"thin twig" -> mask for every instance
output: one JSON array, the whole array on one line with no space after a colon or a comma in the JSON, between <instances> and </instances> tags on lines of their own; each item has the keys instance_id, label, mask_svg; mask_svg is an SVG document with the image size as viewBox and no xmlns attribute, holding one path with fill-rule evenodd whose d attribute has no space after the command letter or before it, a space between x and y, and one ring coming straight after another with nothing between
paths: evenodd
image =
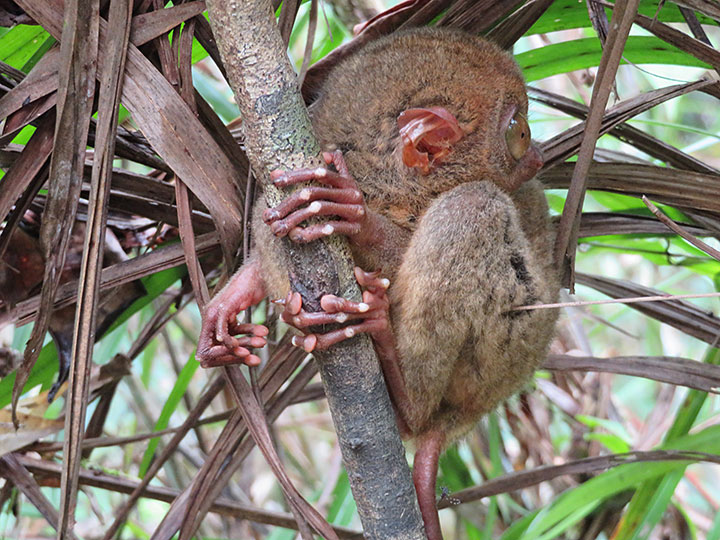
<instances>
[{"instance_id":1,"label":"thin twig","mask_svg":"<svg viewBox=\"0 0 720 540\"><path fill-rule=\"evenodd\" d=\"M650 302L696 298L709 298L720 297L720 292L714 293L685 294L677 295L662 295L633 297L592 301L582 301L518 306L508 311L528 311L540 309L547 309L569 307L576 307L588 305L595 305L621 303L626 304L631 303Z\"/></svg>"},{"instance_id":2,"label":"thin twig","mask_svg":"<svg viewBox=\"0 0 720 540\"><path fill-rule=\"evenodd\" d=\"M674 232L691 244L719 261L720 261L720 251L713 248L674 222L657 207L643 194L642 199L643 202L648 208L658 219L661 222Z\"/></svg>"},{"instance_id":3,"label":"thin twig","mask_svg":"<svg viewBox=\"0 0 720 540\"><path fill-rule=\"evenodd\" d=\"M318 0L312 0L311 3L308 23L307 38L301 68L298 77L298 86L302 87L311 59L317 25L318 7L317 9Z\"/></svg>"}]
</instances>

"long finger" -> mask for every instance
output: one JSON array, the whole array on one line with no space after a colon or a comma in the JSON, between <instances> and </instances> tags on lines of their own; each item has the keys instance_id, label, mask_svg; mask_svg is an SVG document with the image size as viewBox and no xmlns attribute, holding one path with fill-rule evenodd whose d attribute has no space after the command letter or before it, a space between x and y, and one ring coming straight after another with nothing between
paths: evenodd
<instances>
[{"instance_id":1,"label":"long finger","mask_svg":"<svg viewBox=\"0 0 720 540\"><path fill-rule=\"evenodd\" d=\"M384 290L388 289L390 285L390 281L386 278L380 278L380 271L368 272L359 267L355 267L354 272L356 279L361 286L371 289Z\"/></svg>"},{"instance_id":2,"label":"long finger","mask_svg":"<svg viewBox=\"0 0 720 540\"><path fill-rule=\"evenodd\" d=\"M244 364L252 367L261 364L261 359L257 356L249 353L247 356L239 357L232 355L225 355L210 359L201 362L201 367L206 368L217 367L231 365Z\"/></svg>"},{"instance_id":3,"label":"long finger","mask_svg":"<svg viewBox=\"0 0 720 540\"><path fill-rule=\"evenodd\" d=\"M351 176L340 174L325 167L318 167L311 169L301 169L289 171L274 171L271 174L271 179L274 185L278 187L284 187L314 180L321 184L337 188L356 187L356 182Z\"/></svg>"},{"instance_id":4,"label":"long finger","mask_svg":"<svg viewBox=\"0 0 720 540\"><path fill-rule=\"evenodd\" d=\"M351 223L358 224L366 212L362 204L344 204L325 201L314 201L309 206L297 210L288 215L285 219L279 220L271 223L270 227L273 234L280 237L287 235L293 229L303 222L315 216L334 216Z\"/></svg>"},{"instance_id":5,"label":"long finger","mask_svg":"<svg viewBox=\"0 0 720 540\"><path fill-rule=\"evenodd\" d=\"M349 236L357 234L361 231L361 225L358 223L354 223L339 221L331 221L323 224L311 225L304 228L296 227L290 231L289 236L292 241L299 243L307 243L317 239L329 236L333 234L339 234Z\"/></svg>"},{"instance_id":6,"label":"long finger","mask_svg":"<svg viewBox=\"0 0 720 540\"><path fill-rule=\"evenodd\" d=\"M343 189L327 188L314 186L310 186L294 193L288 196L276 206L272 208L267 208L263 213L263 221L268 224L282 218L303 205L311 202L321 200L347 204L361 204L363 199L362 193L357 189L347 188Z\"/></svg>"}]
</instances>

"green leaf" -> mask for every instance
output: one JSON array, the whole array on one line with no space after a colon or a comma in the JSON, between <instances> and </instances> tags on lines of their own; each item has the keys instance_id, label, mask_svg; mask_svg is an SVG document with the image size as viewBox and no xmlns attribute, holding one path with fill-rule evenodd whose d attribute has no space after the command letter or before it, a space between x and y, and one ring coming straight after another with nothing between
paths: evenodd
<instances>
[{"instance_id":1,"label":"green leaf","mask_svg":"<svg viewBox=\"0 0 720 540\"><path fill-rule=\"evenodd\" d=\"M603 444L611 453L625 453L631 450L630 445L619 437L611 434L603 433L592 433L585 435L584 439L589 441L591 440L595 440Z\"/></svg>"},{"instance_id":2,"label":"green leaf","mask_svg":"<svg viewBox=\"0 0 720 540\"><path fill-rule=\"evenodd\" d=\"M668 474L676 470L684 470L688 463L683 461L629 463L609 470L575 488L565 491L549 505L535 514L516 523L502 536L502 540L520 539L533 540L548 538L547 533L561 524L564 530L583 517L591 510L591 506L596 506L606 499L623 491L635 488L639 483ZM720 426L712 426L698 433L682 437L663 445L663 449L670 449L720 453Z\"/></svg>"},{"instance_id":3,"label":"green leaf","mask_svg":"<svg viewBox=\"0 0 720 540\"><path fill-rule=\"evenodd\" d=\"M575 0L555 0L545 12L541 18L528 30L527 35L546 33L576 28L591 27L586 4ZM654 0L642 0L638 12L651 18L657 16L659 21L666 22L685 22L677 6L672 3L664 3L658 14L658 2ZM698 14L699 18L703 24L715 24L708 18ZM610 19L612 13L609 9L605 11Z\"/></svg>"},{"instance_id":4,"label":"green leaf","mask_svg":"<svg viewBox=\"0 0 720 540\"><path fill-rule=\"evenodd\" d=\"M328 512L328 521L334 525L343 526L349 526L357 514L357 507L351 492L349 481L346 471L344 469L338 477L336 484L333 490L331 503Z\"/></svg>"},{"instance_id":5,"label":"green leaf","mask_svg":"<svg viewBox=\"0 0 720 540\"><path fill-rule=\"evenodd\" d=\"M47 386L51 385L58 370L58 360L57 353L54 342L48 342L42 349L26 383L21 394L24 394L39 385ZM10 404L12 399L12 390L17 373L13 371L0 380L0 408L4 408Z\"/></svg>"},{"instance_id":6,"label":"green leaf","mask_svg":"<svg viewBox=\"0 0 720 540\"><path fill-rule=\"evenodd\" d=\"M139 298L128 307L109 328L106 335L125 322L133 315L166 291L171 285L183 277L187 274L187 267L183 265L177 267L169 268L141 279L141 281L146 290L147 294Z\"/></svg>"},{"instance_id":7,"label":"green leaf","mask_svg":"<svg viewBox=\"0 0 720 540\"><path fill-rule=\"evenodd\" d=\"M194 352L179 374L174 386L164 405L159 417L154 427L154 431L160 431L166 428L172 415L176 410L191 381L193 375L199 366L199 363L195 361ZM150 440L142 459L139 471L140 478L145 475L149 467L160 439L156 437Z\"/></svg>"},{"instance_id":8,"label":"green leaf","mask_svg":"<svg viewBox=\"0 0 720 540\"><path fill-rule=\"evenodd\" d=\"M528 82L534 81L562 73L566 73L599 65L602 51L599 40L595 37L562 42L549 45L518 54L515 58L522 69L525 77ZM661 64L691 66L710 68L707 64L671 45L655 37L645 36L629 36L623 54L623 59L621 63L646 64Z\"/></svg>"},{"instance_id":9,"label":"green leaf","mask_svg":"<svg viewBox=\"0 0 720 540\"><path fill-rule=\"evenodd\" d=\"M626 540L647 537L661 519L678 483L684 474L685 466L678 471L668 474L665 478L648 480L637 489L630 502L616 534L615 540ZM665 437L666 443L670 443L689 432L707 398L707 393L696 390L690 390L687 395ZM710 347L704 359L705 363L716 365L720 364L720 350Z\"/></svg>"},{"instance_id":10,"label":"green leaf","mask_svg":"<svg viewBox=\"0 0 720 540\"><path fill-rule=\"evenodd\" d=\"M621 423L614 421L588 415L577 415L575 419L591 428L595 428L600 427L608 431L627 444L631 441L631 437L627 432L625 428Z\"/></svg>"},{"instance_id":11,"label":"green leaf","mask_svg":"<svg viewBox=\"0 0 720 540\"><path fill-rule=\"evenodd\" d=\"M0 39L0 60L12 66L25 72L29 71L39 58L35 55L41 50L41 55L54 43L54 39L39 25L17 25L4 34Z\"/></svg>"},{"instance_id":12,"label":"green leaf","mask_svg":"<svg viewBox=\"0 0 720 540\"><path fill-rule=\"evenodd\" d=\"M460 456L457 446L452 446L440 457L439 464L439 472L436 484L440 487L447 487L451 491L457 491L473 484L472 478L467 466Z\"/></svg>"}]
</instances>

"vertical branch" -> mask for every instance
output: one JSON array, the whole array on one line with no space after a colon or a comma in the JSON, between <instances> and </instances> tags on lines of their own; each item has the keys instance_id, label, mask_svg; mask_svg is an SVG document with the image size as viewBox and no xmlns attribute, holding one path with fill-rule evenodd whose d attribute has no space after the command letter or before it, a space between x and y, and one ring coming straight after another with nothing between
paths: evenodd
<instances>
[{"instance_id":1,"label":"vertical branch","mask_svg":"<svg viewBox=\"0 0 720 540\"><path fill-rule=\"evenodd\" d=\"M370 539L421 539L425 537L413 487L389 398L371 342L365 334L316 355L347 471L366 537ZM246 0L238 3L209 0L208 5L211 22L229 80L242 115L246 149L256 175L263 183L268 206L275 206L283 199L282 193L269 182L269 172L276 169L288 170L320 165L320 150L277 27L269 0ZM359 290L352 274L353 262L344 239L335 237L305 246L284 242L291 283L302 295L307 310L319 310L319 299L329 293L359 300Z\"/></svg>"}]
</instances>

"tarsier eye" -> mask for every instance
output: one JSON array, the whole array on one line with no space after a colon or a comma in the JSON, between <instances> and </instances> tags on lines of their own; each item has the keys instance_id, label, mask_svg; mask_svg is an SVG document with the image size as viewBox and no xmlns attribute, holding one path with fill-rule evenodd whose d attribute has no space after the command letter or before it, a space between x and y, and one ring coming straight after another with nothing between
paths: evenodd
<instances>
[{"instance_id":1,"label":"tarsier eye","mask_svg":"<svg viewBox=\"0 0 720 540\"><path fill-rule=\"evenodd\" d=\"M518 112L511 120L506 131L505 137L508 149L511 155L515 160L519 160L524 156L531 144L530 129L524 114Z\"/></svg>"}]
</instances>

